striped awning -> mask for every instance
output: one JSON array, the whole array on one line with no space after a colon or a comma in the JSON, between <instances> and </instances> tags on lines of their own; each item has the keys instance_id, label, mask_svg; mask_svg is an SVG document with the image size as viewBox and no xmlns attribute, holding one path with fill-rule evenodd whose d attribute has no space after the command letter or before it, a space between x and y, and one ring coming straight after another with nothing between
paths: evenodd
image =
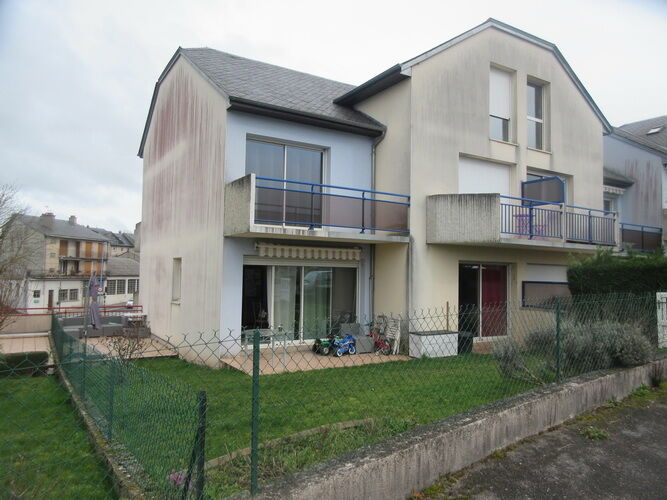
<instances>
[{"instance_id":1,"label":"striped awning","mask_svg":"<svg viewBox=\"0 0 667 500\"><path fill-rule=\"evenodd\" d=\"M329 247L309 246L287 245L264 243L256 243L257 252L259 257L270 258L300 259L307 260L348 261L359 261L361 258L361 249L356 247Z\"/></svg>"}]
</instances>

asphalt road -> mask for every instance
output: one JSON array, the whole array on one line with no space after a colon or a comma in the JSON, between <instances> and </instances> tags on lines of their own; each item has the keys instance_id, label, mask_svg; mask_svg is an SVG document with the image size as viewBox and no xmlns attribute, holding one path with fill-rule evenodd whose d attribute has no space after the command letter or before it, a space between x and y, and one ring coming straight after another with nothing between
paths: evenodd
<instances>
[{"instance_id":1,"label":"asphalt road","mask_svg":"<svg viewBox=\"0 0 667 500\"><path fill-rule=\"evenodd\" d=\"M572 498L601 499L667 499L667 386L663 385L661 389L632 398L624 402L581 417L554 430L524 441L515 447L499 452L457 474L448 476L413 497L429 499L557 499Z\"/></svg>"}]
</instances>

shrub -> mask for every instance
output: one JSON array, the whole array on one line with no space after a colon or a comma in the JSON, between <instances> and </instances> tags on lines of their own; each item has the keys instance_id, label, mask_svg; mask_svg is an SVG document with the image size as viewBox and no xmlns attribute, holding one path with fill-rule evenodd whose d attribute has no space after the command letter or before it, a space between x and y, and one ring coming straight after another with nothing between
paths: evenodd
<instances>
[{"instance_id":1,"label":"shrub","mask_svg":"<svg viewBox=\"0 0 667 500\"><path fill-rule=\"evenodd\" d=\"M527 351L532 354L541 354L554 352L556 344L556 336L555 327L545 328L533 331L528 334L525 340L525 346Z\"/></svg>"},{"instance_id":2,"label":"shrub","mask_svg":"<svg viewBox=\"0 0 667 500\"><path fill-rule=\"evenodd\" d=\"M49 356L48 352L38 351L39 352L16 353L0 355L0 376L27 375L34 376L45 375Z\"/></svg>"}]
</instances>

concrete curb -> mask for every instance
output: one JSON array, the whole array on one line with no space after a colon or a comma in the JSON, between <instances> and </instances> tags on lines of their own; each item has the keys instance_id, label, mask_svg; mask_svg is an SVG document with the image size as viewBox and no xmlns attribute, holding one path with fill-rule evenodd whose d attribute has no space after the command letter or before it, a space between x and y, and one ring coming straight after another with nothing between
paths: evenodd
<instances>
[{"instance_id":1,"label":"concrete curb","mask_svg":"<svg viewBox=\"0 0 667 500\"><path fill-rule=\"evenodd\" d=\"M562 385L540 388L422 427L331 460L264 486L255 499L297 499L301 500L350 499L403 499L431 484L441 475L460 470L500 449L561 424L577 415L594 409L613 399L623 399L640 385L650 385L654 376L667 377L667 357L638 367L586 375L573 379ZM245 492L232 498L250 498Z\"/></svg>"}]
</instances>

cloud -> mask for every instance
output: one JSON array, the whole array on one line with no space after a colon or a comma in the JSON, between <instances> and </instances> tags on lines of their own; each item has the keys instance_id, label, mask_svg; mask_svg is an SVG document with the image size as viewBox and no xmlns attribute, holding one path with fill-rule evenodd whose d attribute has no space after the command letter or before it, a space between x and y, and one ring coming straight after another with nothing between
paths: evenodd
<instances>
[{"instance_id":1,"label":"cloud","mask_svg":"<svg viewBox=\"0 0 667 500\"><path fill-rule=\"evenodd\" d=\"M557 44L608 119L615 125L667 113L663 81L667 81L667 68L662 62L667 41L667 5L663 2L579 1L469 2L415 1L398 5L385 1L362 2L347 0L327 3L307 1L127 1L103 2L50 0L0 1L0 72L3 76L3 90L0 94L0 165L2 180L16 183L36 213L48 205L60 218L76 213L82 223L113 229L130 228L140 219L142 163L136 155L154 84L177 46L207 46L338 80L357 84L460 33L492 16Z\"/></svg>"}]
</instances>

